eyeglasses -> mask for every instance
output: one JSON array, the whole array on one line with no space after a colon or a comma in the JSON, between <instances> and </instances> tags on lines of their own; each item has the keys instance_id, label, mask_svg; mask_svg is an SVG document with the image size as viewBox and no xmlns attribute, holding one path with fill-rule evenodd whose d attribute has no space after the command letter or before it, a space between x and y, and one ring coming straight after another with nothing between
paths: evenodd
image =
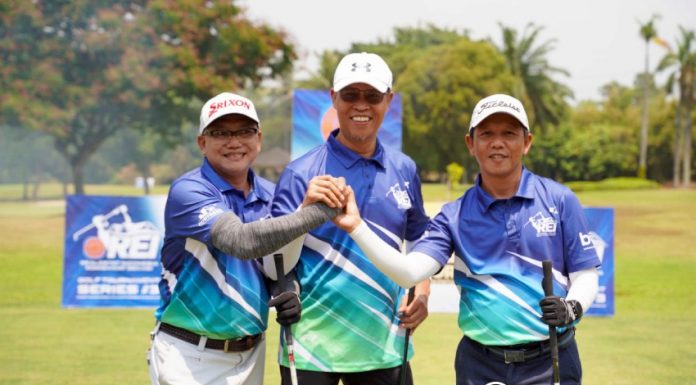
<instances>
[{"instance_id":1,"label":"eyeglasses","mask_svg":"<svg viewBox=\"0 0 696 385\"><path fill-rule=\"evenodd\" d=\"M375 105L381 103L384 99L387 93L382 93L376 90L371 89L365 90L360 90L352 88L344 88L338 92L339 96L344 102L351 103L356 102L362 97L368 104Z\"/></svg>"},{"instance_id":2,"label":"eyeglasses","mask_svg":"<svg viewBox=\"0 0 696 385\"><path fill-rule=\"evenodd\" d=\"M248 140L255 136L259 132L258 128L252 127L247 127L235 131L231 131L216 129L204 132L203 135L209 136L214 139L221 140L228 140L231 138L236 138L240 140Z\"/></svg>"}]
</instances>

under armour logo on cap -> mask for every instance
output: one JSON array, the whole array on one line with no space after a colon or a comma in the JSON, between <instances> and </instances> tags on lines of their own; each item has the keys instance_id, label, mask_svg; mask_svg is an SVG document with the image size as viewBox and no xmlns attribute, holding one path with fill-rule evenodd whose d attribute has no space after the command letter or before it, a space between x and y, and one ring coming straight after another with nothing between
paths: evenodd
<instances>
[{"instance_id":1,"label":"under armour logo on cap","mask_svg":"<svg viewBox=\"0 0 696 385\"><path fill-rule=\"evenodd\" d=\"M359 69L364 69L365 72L371 72L371 64L369 63L357 64L359 63L356 62L352 63L352 71L355 72Z\"/></svg>"},{"instance_id":2,"label":"under armour logo on cap","mask_svg":"<svg viewBox=\"0 0 696 385\"><path fill-rule=\"evenodd\" d=\"M369 85L383 93L392 88L392 73L385 61L379 56L372 53L363 52L361 53L351 53L342 58L337 67L334 75L333 86L333 90L336 92L351 84L360 83L364 83Z\"/></svg>"}]
</instances>

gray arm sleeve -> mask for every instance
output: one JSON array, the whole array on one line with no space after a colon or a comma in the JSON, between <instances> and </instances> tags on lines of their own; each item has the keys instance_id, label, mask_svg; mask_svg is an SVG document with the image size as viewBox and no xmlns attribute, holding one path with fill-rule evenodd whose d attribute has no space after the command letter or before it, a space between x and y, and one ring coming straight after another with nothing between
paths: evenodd
<instances>
[{"instance_id":1,"label":"gray arm sleeve","mask_svg":"<svg viewBox=\"0 0 696 385\"><path fill-rule=\"evenodd\" d=\"M230 255L243 259L255 259L266 255L276 250L305 233L337 215L341 209L332 209L322 203L314 203L288 215L249 223L242 223L239 217L232 212L227 212L221 215L211 228L211 241L215 247Z\"/></svg>"}]
</instances>

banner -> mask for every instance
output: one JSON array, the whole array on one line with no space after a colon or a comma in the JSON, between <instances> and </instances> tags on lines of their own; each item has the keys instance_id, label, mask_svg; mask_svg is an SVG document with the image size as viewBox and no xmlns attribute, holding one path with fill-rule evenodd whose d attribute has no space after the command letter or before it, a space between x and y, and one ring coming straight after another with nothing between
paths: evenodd
<instances>
[{"instance_id":1,"label":"banner","mask_svg":"<svg viewBox=\"0 0 696 385\"><path fill-rule=\"evenodd\" d=\"M591 316L610 316L614 314L614 208L595 208L585 207L584 211L590 232L582 238L583 244L593 245L602 264L599 270L599 292L593 304L585 314ZM453 283L454 266L453 268L454 258L452 257L439 273L432 278L431 293L428 306L430 313L458 313L460 295L457 286Z\"/></svg>"},{"instance_id":2,"label":"banner","mask_svg":"<svg viewBox=\"0 0 696 385\"><path fill-rule=\"evenodd\" d=\"M614 315L614 216L614 208L592 208L588 207L584 209L590 231L587 238L582 239L583 244L588 243L593 244L602 264L599 270L599 292L593 304L586 313L587 315L604 316L609 316Z\"/></svg>"},{"instance_id":3,"label":"banner","mask_svg":"<svg viewBox=\"0 0 696 385\"><path fill-rule=\"evenodd\" d=\"M163 214L167 196L127 197L72 195L67 197L64 257L64 271L62 303L63 307L155 307L159 305L160 251L164 235ZM593 245L602 263L599 280L599 292L595 301L586 314L592 316L610 316L614 314L614 210L610 208L584 208L590 231L582 241ZM429 303L429 312L455 313L459 312L459 292L453 281L453 257L449 263L433 278Z\"/></svg>"},{"instance_id":4,"label":"banner","mask_svg":"<svg viewBox=\"0 0 696 385\"><path fill-rule=\"evenodd\" d=\"M339 127L336 111L333 107L329 90L308 90L296 89L293 95L292 123L291 158L293 160L304 154L311 149L324 143L330 132ZM402 101L400 93L395 93L389 108L385 116L381 127L378 133L378 137L383 145L401 151L402 145Z\"/></svg>"},{"instance_id":5,"label":"banner","mask_svg":"<svg viewBox=\"0 0 696 385\"><path fill-rule=\"evenodd\" d=\"M159 304L160 254L164 231L163 213L166 196L144 197L128 197L71 195L66 198L66 218L64 248L64 268L62 302L63 307L155 307Z\"/></svg>"}]
</instances>

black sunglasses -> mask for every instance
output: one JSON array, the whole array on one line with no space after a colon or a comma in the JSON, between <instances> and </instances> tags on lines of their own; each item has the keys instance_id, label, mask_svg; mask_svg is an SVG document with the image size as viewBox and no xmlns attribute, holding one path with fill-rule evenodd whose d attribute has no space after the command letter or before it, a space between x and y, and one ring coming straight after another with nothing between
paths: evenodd
<instances>
[{"instance_id":1,"label":"black sunglasses","mask_svg":"<svg viewBox=\"0 0 696 385\"><path fill-rule=\"evenodd\" d=\"M375 105L381 103L384 99L387 93L382 93L376 90L372 89L365 90L361 90L353 88L344 88L338 92L341 99L345 102L350 103L357 102L362 97L368 104Z\"/></svg>"}]
</instances>

